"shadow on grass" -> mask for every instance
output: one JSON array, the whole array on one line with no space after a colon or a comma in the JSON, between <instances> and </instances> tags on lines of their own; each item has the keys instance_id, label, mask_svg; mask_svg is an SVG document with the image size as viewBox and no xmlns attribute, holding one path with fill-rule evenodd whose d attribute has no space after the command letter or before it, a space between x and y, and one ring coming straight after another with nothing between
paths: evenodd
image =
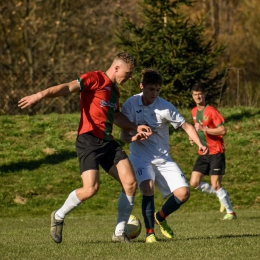
<instances>
[{"instance_id":1,"label":"shadow on grass","mask_svg":"<svg viewBox=\"0 0 260 260\"><path fill-rule=\"evenodd\" d=\"M254 117L257 115L260 115L260 110L252 112L248 111L244 111L241 113L235 114L225 117L225 122L232 121L240 121L245 118L249 118Z\"/></svg>"},{"instance_id":2,"label":"shadow on grass","mask_svg":"<svg viewBox=\"0 0 260 260\"><path fill-rule=\"evenodd\" d=\"M230 238L236 238L251 237L260 237L260 234L241 234L239 235L222 235L217 237L217 239Z\"/></svg>"},{"instance_id":3,"label":"shadow on grass","mask_svg":"<svg viewBox=\"0 0 260 260\"><path fill-rule=\"evenodd\" d=\"M48 155L44 158L39 160L23 161L10 164L2 165L0 167L0 176L2 176L5 174L19 171L24 170L33 170L37 169L43 164L55 165L67 160L77 157L76 152L66 151L64 151L57 154L49 155Z\"/></svg>"},{"instance_id":4,"label":"shadow on grass","mask_svg":"<svg viewBox=\"0 0 260 260\"><path fill-rule=\"evenodd\" d=\"M182 240L203 240L214 239L218 238L216 239L234 238L252 237L260 237L260 234L239 234L237 235L223 235L215 237L214 236L210 237L194 237L183 239L179 239Z\"/></svg>"}]
</instances>

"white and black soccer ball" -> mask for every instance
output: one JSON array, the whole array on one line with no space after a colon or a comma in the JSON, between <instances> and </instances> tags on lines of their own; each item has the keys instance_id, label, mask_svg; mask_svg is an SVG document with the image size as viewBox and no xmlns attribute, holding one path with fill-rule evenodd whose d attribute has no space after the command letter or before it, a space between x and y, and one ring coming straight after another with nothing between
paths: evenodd
<instances>
[{"instance_id":1,"label":"white and black soccer ball","mask_svg":"<svg viewBox=\"0 0 260 260\"><path fill-rule=\"evenodd\" d=\"M136 216L132 215L130 215L128 222L126 226L126 231L127 235L130 239L134 239L140 235L142 228L141 222Z\"/></svg>"}]
</instances>

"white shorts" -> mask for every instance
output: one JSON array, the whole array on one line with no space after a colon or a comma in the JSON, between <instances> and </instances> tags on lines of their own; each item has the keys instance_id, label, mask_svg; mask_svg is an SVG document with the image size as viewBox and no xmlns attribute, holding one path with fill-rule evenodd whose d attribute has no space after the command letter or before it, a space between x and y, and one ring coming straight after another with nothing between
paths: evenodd
<instances>
[{"instance_id":1,"label":"white shorts","mask_svg":"<svg viewBox=\"0 0 260 260\"><path fill-rule=\"evenodd\" d=\"M154 184L160 191L163 197L165 198L171 194L175 190L181 187L190 187L186 179L184 174L179 167L171 158L167 158L167 160L160 161L154 162L153 163L149 162L145 162L138 158L131 158L130 156L130 160L134 169L136 178L138 183L139 188L142 181L147 180L153 180Z\"/></svg>"}]
</instances>

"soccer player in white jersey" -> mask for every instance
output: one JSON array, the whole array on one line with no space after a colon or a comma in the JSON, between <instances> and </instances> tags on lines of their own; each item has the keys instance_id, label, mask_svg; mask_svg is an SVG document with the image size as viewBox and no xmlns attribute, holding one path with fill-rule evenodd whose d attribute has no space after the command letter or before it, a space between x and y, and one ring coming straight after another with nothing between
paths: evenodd
<instances>
[{"instance_id":1,"label":"soccer player in white jersey","mask_svg":"<svg viewBox=\"0 0 260 260\"><path fill-rule=\"evenodd\" d=\"M156 70L150 69L143 70L140 86L142 93L133 96L126 100L122 108L122 113L127 116L129 120L137 125L142 124L149 125L154 133L144 141L140 133L135 133L131 131L122 130L121 135L122 141L130 143L130 160L134 169L139 188L142 195L142 212L146 229L146 243L152 243L158 241L155 235L154 228L154 223L158 224L163 235L171 240L174 236L173 231L167 224L166 217L178 209L184 203L189 199L190 193L189 186L184 174L176 163L171 159L169 151L169 126L171 123L174 128L182 127L189 137L198 145L199 149L203 154L207 154L207 148L201 142L194 127L186 121L178 111L173 104L159 97L159 93L163 82L162 77ZM155 185L159 190L164 198L168 198L160 210L155 213L154 198L154 193Z\"/></svg>"}]
</instances>

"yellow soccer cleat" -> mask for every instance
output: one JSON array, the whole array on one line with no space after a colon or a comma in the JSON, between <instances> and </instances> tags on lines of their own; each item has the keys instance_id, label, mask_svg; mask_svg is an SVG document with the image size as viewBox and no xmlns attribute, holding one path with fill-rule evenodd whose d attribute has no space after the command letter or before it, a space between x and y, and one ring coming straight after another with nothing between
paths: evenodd
<instances>
[{"instance_id":1,"label":"yellow soccer cleat","mask_svg":"<svg viewBox=\"0 0 260 260\"><path fill-rule=\"evenodd\" d=\"M156 212L154 215L155 222L158 226L159 225L161 231L164 236L170 239L172 239L174 236L174 234L172 230L168 225L166 220L162 221L163 222L158 221L156 217Z\"/></svg>"},{"instance_id":2,"label":"yellow soccer cleat","mask_svg":"<svg viewBox=\"0 0 260 260\"><path fill-rule=\"evenodd\" d=\"M155 235L156 234L150 234L150 235L146 237L145 243L157 243L158 241Z\"/></svg>"},{"instance_id":3,"label":"yellow soccer cleat","mask_svg":"<svg viewBox=\"0 0 260 260\"><path fill-rule=\"evenodd\" d=\"M230 213L228 213L221 219L224 220L233 220L237 219L236 213L234 212Z\"/></svg>"}]
</instances>

